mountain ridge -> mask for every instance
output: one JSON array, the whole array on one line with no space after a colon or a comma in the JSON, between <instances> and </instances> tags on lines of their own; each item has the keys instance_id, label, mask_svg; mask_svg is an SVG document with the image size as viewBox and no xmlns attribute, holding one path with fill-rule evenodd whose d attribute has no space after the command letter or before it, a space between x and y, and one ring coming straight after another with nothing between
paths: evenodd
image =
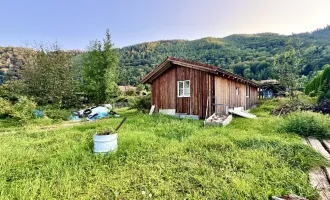
<instances>
[{"instance_id":1,"label":"mountain ridge","mask_svg":"<svg viewBox=\"0 0 330 200\"><path fill-rule=\"evenodd\" d=\"M205 37L200 39L190 40L181 39L167 40L160 40L140 43L119 48L120 60L119 71L120 69L119 84L126 85L137 85L139 80L155 66L168 56L172 56L197 62L205 63L221 67L250 79L259 80L263 79L276 78L271 67L275 55L283 53L291 46L303 52L304 64L301 75L310 78L315 75L316 71L322 69L323 65L330 63L330 25L324 28L309 32L289 35L284 35L268 32L252 34L232 34L222 38L216 37ZM16 71L21 68L25 58L26 51L31 53L34 49L27 49L23 47L0 47L0 84L5 71ZM66 52L76 52L72 55L80 54L84 51L79 50L69 50Z\"/></svg>"}]
</instances>

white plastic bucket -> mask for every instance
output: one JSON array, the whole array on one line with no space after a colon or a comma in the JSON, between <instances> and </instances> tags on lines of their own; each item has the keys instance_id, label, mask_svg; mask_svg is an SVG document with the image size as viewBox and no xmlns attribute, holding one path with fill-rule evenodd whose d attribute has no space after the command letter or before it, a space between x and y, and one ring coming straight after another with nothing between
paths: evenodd
<instances>
[{"instance_id":1,"label":"white plastic bucket","mask_svg":"<svg viewBox=\"0 0 330 200\"><path fill-rule=\"evenodd\" d=\"M117 132L116 134L104 135L100 135L94 134L93 141L94 139L94 153L106 153L114 151L116 151L116 150L118 146L117 141L117 137L118 139Z\"/></svg>"}]
</instances>

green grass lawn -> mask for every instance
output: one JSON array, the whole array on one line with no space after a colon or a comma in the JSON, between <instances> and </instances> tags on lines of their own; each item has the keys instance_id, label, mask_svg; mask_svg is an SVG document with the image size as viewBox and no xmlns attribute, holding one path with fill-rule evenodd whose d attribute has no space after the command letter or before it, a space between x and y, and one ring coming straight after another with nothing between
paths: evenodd
<instances>
[{"instance_id":1,"label":"green grass lawn","mask_svg":"<svg viewBox=\"0 0 330 200\"><path fill-rule=\"evenodd\" d=\"M308 170L325 162L323 158L309 147L303 144L300 136L275 132L282 119L268 116L267 111L270 104L253 111L262 117L255 119L234 118L230 125L225 128L215 127L203 128L203 121L184 120L158 115L151 116L139 114L125 109L117 110L123 116L129 117L120 130L118 142L119 146L116 153L105 156L94 156L93 151L93 144L92 137L95 131L100 128L114 127L122 120L118 118L103 119L93 123L68 127L62 127L52 130L42 130L36 125L31 125L24 127L11 126L5 121L0 122L1 129L0 134L0 199L206 199L267 199L273 195L281 195L292 193L312 199L317 199L318 195L309 183Z\"/></svg>"}]
</instances>

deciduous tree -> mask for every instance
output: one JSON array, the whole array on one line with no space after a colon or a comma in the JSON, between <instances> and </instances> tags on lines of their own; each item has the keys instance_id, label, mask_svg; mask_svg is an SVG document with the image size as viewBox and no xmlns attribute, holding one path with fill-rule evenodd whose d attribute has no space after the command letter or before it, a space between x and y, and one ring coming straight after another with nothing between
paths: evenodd
<instances>
[{"instance_id":1,"label":"deciduous tree","mask_svg":"<svg viewBox=\"0 0 330 200\"><path fill-rule=\"evenodd\" d=\"M76 97L77 88L78 84L77 73L76 69L70 65L71 56L67 53L59 48L61 47L57 43L45 45L40 43L36 52L25 64L23 68L20 72L21 80L20 80L25 86L24 94L35 98L39 104L49 104L47 103L57 104L61 107L71 103L72 99Z\"/></svg>"},{"instance_id":2,"label":"deciduous tree","mask_svg":"<svg viewBox=\"0 0 330 200\"><path fill-rule=\"evenodd\" d=\"M86 52L83 56L83 72L84 90L90 99L93 103L98 104L104 103L112 97L116 96L118 91L117 80L119 59L117 50L111 42L111 38L109 30L107 29L105 37L102 42L98 40L92 41Z\"/></svg>"},{"instance_id":3,"label":"deciduous tree","mask_svg":"<svg viewBox=\"0 0 330 200\"><path fill-rule=\"evenodd\" d=\"M291 49L284 53L285 54L278 55L275 57L274 66L277 72L279 81L283 86L285 86L290 95L291 98L294 97L294 92L293 92L296 87L299 76L299 74L302 68L301 65L301 60L300 55L298 51L294 49Z\"/></svg>"}]
</instances>

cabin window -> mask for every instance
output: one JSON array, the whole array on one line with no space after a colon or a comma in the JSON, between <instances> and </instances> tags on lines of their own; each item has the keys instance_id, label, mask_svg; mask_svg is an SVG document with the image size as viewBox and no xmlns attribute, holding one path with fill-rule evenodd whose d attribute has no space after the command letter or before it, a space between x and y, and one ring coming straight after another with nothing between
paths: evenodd
<instances>
[{"instance_id":1,"label":"cabin window","mask_svg":"<svg viewBox=\"0 0 330 200\"><path fill-rule=\"evenodd\" d=\"M247 85L246 88L246 97L249 97L250 95L250 86Z\"/></svg>"},{"instance_id":2,"label":"cabin window","mask_svg":"<svg viewBox=\"0 0 330 200\"><path fill-rule=\"evenodd\" d=\"M178 93L178 97L190 97L190 80L186 80L184 81L178 81L177 87Z\"/></svg>"},{"instance_id":3,"label":"cabin window","mask_svg":"<svg viewBox=\"0 0 330 200\"><path fill-rule=\"evenodd\" d=\"M236 87L236 96L240 95L239 94L239 89L240 88Z\"/></svg>"}]
</instances>

